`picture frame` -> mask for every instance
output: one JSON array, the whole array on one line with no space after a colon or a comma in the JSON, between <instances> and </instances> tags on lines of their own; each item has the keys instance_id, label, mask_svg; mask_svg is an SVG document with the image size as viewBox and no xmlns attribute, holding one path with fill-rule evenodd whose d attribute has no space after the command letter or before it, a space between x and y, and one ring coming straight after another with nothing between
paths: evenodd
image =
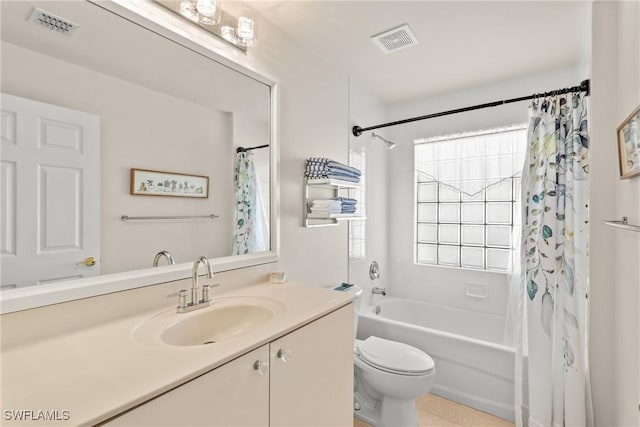
<instances>
[{"instance_id":1,"label":"picture frame","mask_svg":"<svg viewBox=\"0 0 640 427\"><path fill-rule=\"evenodd\" d=\"M640 174L640 106L638 106L622 123L617 129L617 134L620 174L621 179L631 178Z\"/></svg>"},{"instance_id":2,"label":"picture frame","mask_svg":"<svg viewBox=\"0 0 640 427\"><path fill-rule=\"evenodd\" d=\"M177 197L200 198L209 198L209 176L204 176L180 173L152 170L131 168L130 173L130 195Z\"/></svg>"}]
</instances>

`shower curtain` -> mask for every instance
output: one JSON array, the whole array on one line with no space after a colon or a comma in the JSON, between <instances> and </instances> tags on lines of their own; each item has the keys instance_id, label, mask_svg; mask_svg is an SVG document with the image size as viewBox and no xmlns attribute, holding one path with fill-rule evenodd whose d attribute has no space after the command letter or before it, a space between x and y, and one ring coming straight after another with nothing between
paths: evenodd
<instances>
[{"instance_id":1,"label":"shower curtain","mask_svg":"<svg viewBox=\"0 0 640 427\"><path fill-rule=\"evenodd\" d=\"M253 160L253 153L247 151L238 153L237 152L234 173L235 199L236 205L234 219L234 230L232 255L239 255L263 251L267 250L267 232L266 215L262 199L262 195L257 177Z\"/></svg>"},{"instance_id":2,"label":"shower curtain","mask_svg":"<svg viewBox=\"0 0 640 427\"><path fill-rule=\"evenodd\" d=\"M587 343L588 287L587 276L588 222L588 160L587 97L581 94L571 94L532 101L528 132L528 149L522 179L523 217L519 319L516 365L516 421L518 426L591 426L592 422ZM523 401L523 394L528 396L528 403Z\"/></svg>"}]
</instances>

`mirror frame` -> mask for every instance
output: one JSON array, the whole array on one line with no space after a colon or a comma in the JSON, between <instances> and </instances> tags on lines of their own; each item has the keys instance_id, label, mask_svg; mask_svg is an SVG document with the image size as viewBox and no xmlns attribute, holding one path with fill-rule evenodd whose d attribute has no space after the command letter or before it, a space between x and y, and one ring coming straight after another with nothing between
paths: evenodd
<instances>
[{"instance_id":1,"label":"mirror frame","mask_svg":"<svg viewBox=\"0 0 640 427\"><path fill-rule=\"evenodd\" d=\"M279 86L277 82L242 64L247 62L246 55L194 25L189 24L161 6L148 0L85 0L90 3L172 41L194 52L226 66L248 77L258 81L270 87L270 192L271 197L270 210L270 251L251 254L212 258L210 263L214 273L225 271L278 262L280 255L280 205L279 182L279 152L277 127L279 114L278 105ZM32 286L5 291L0 294L0 315L60 303L189 278L192 276L192 261L174 265L170 265L59 282L42 286ZM204 269L202 265L199 274L205 274Z\"/></svg>"}]
</instances>

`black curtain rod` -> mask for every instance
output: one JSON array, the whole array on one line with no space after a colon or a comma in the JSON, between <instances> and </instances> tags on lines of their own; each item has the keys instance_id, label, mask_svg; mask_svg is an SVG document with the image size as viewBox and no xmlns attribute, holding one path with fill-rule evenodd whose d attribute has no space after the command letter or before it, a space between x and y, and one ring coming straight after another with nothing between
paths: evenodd
<instances>
[{"instance_id":1,"label":"black curtain rod","mask_svg":"<svg viewBox=\"0 0 640 427\"><path fill-rule=\"evenodd\" d=\"M578 86L547 92L511 99L498 101L447 111L396 121L363 128L359 126L353 126L352 131L353 135L357 137L366 131L402 124L454 114L480 109L491 107L538 98L576 92L585 92L587 96L590 94L590 80L584 80Z\"/></svg>"},{"instance_id":2,"label":"black curtain rod","mask_svg":"<svg viewBox=\"0 0 640 427\"><path fill-rule=\"evenodd\" d=\"M246 152L257 149L265 148L269 147L269 144L264 144L266 145L263 145L251 147L243 148L245 147L238 147L236 151L238 153L242 152Z\"/></svg>"}]
</instances>

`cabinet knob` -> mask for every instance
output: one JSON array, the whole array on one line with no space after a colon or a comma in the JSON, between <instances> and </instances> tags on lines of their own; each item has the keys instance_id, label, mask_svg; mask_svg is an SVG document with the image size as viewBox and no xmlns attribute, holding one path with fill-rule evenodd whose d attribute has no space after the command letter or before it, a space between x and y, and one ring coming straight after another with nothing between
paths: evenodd
<instances>
[{"instance_id":1,"label":"cabinet knob","mask_svg":"<svg viewBox=\"0 0 640 427\"><path fill-rule=\"evenodd\" d=\"M291 350L285 349L279 349L276 355L281 361L286 362L290 360L291 356L292 355Z\"/></svg>"},{"instance_id":2,"label":"cabinet knob","mask_svg":"<svg viewBox=\"0 0 640 427\"><path fill-rule=\"evenodd\" d=\"M260 375L264 375L268 372L269 368L269 364L266 362L260 360L256 360L254 363L253 367Z\"/></svg>"}]
</instances>

